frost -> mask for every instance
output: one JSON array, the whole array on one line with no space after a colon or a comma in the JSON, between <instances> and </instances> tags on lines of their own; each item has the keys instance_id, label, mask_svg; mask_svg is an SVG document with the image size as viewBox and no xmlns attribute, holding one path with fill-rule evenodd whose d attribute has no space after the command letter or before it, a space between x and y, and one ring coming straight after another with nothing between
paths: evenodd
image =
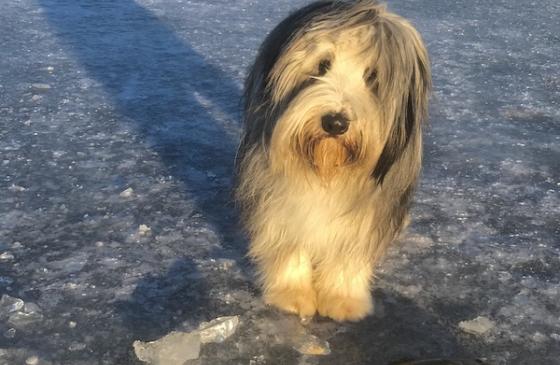
<instances>
[{"instance_id":1,"label":"frost","mask_svg":"<svg viewBox=\"0 0 560 365\"><path fill-rule=\"evenodd\" d=\"M459 328L468 333L476 335L482 335L493 329L495 327L495 323L486 317L480 316L472 320L459 322Z\"/></svg>"}]
</instances>

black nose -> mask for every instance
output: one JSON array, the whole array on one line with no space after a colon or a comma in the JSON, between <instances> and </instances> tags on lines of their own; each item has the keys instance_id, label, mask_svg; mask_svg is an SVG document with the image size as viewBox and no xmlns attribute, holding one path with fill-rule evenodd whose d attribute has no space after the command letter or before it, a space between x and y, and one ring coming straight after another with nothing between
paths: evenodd
<instances>
[{"instance_id":1,"label":"black nose","mask_svg":"<svg viewBox=\"0 0 560 365\"><path fill-rule=\"evenodd\" d=\"M344 133L348 130L349 123L347 118L341 113L332 113L324 115L321 119L323 130L332 135L340 135Z\"/></svg>"}]
</instances>

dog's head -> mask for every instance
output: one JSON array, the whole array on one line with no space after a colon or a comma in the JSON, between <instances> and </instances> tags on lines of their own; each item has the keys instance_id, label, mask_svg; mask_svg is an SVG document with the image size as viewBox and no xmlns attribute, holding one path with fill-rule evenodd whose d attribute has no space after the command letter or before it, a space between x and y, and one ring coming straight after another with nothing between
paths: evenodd
<instances>
[{"instance_id":1,"label":"dog's head","mask_svg":"<svg viewBox=\"0 0 560 365\"><path fill-rule=\"evenodd\" d=\"M242 149L261 144L268 153L271 166L290 171L308 170L323 178L329 178L347 169L353 169L374 178L380 183L405 151L413 139L419 143L422 122L426 114L431 80L427 53L418 32L404 19L387 11L375 1L327 2L314 3L290 15L273 30L263 44L247 79L245 100L246 128Z\"/></svg>"}]
</instances>

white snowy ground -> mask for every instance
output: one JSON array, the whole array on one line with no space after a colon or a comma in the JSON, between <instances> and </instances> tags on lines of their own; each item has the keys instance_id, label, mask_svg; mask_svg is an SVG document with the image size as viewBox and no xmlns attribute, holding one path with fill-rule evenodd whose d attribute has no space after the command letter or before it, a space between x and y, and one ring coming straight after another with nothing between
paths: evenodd
<instances>
[{"instance_id":1,"label":"white snowy ground","mask_svg":"<svg viewBox=\"0 0 560 365\"><path fill-rule=\"evenodd\" d=\"M435 86L423 176L416 199L410 231L392 250L378 272L375 315L357 324L337 324L321 318L302 329L294 318L264 307L251 280L251 266L243 257L247 241L238 233L229 194L233 156L239 133L240 90L244 74L266 32L303 1L71 0L5 0L0 7L0 294L0 364L139 364L131 348L134 340L150 341L177 329L187 331L218 316L240 315L238 331L224 343L203 345L198 364L386 364L392 361L441 357L482 358L491 364L560 364L560 5L557 0L533 2L514 0L481 1L394 0L389 7L411 19L423 34L431 54ZM294 348L302 331L329 342L332 354L320 357L299 354ZM475 318L486 317L486 332L471 333Z\"/></svg>"}]
</instances>

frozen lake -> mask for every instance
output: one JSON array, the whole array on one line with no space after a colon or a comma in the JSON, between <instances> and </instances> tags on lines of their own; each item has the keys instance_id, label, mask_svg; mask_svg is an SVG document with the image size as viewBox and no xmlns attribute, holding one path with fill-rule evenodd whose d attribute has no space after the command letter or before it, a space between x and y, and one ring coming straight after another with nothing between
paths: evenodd
<instances>
[{"instance_id":1,"label":"frozen lake","mask_svg":"<svg viewBox=\"0 0 560 365\"><path fill-rule=\"evenodd\" d=\"M409 232L392 248L377 272L374 315L361 322L339 324L320 318L303 328L295 318L263 306L252 280L252 265L244 258L247 242L239 232L230 194L233 159L240 132L240 101L243 78L260 42L276 23L305 1L105 0L5 0L0 15L0 364L141 364L131 347L134 340L151 341L174 331L190 331L219 316L239 316L239 327L225 342L203 344L199 358L187 364L384 364L404 360L448 357L485 360L489 364L560 364L560 22L560 3L556 0L529 2L516 0L474 1L389 0L389 8L410 19L422 33L431 54L434 82L423 174L415 200ZM310 356L295 350L311 336L330 345L330 355Z\"/></svg>"}]
</instances>

